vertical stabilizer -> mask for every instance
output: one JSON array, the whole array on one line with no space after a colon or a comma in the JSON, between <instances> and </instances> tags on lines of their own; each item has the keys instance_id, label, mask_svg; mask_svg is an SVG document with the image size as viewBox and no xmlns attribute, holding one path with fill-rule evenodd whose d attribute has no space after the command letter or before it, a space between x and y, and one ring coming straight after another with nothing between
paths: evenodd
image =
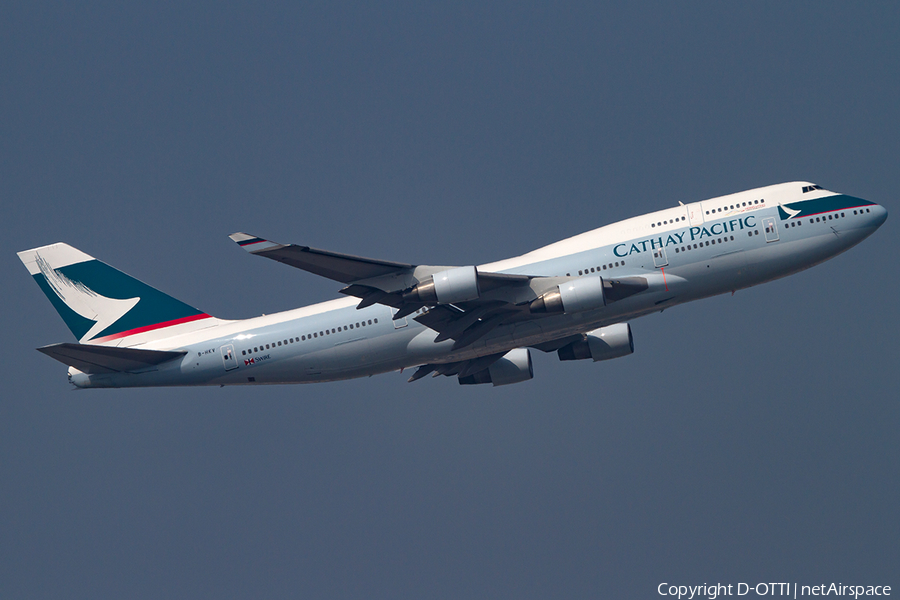
<instances>
[{"instance_id":1,"label":"vertical stabilizer","mask_svg":"<svg viewBox=\"0 0 900 600\"><path fill-rule=\"evenodd\" d=\"M18 255L30 273L80 343L117 345L124 338L140 335L141 342L214 325L217 321L205 313L163 293L64 243L59 243L20 252Z\"/></svg>"}]
</instances>

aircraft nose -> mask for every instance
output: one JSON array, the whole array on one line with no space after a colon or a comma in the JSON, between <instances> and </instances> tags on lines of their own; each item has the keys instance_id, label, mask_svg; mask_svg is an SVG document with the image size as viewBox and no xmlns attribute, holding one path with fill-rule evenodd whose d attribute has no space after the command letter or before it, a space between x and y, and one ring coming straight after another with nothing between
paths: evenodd
<instances>
[{"instance_id":1,"label":"aircraft nose","mask_svg":"<svg viewBox=\"0 0 900 600\"><path fill-rule=\"evenodd\" d=\"M886 221L888 214L887 209L880 205L875 205L872 210L873 214L874 227L879 227Z\"/></svg>"}]
</instances>

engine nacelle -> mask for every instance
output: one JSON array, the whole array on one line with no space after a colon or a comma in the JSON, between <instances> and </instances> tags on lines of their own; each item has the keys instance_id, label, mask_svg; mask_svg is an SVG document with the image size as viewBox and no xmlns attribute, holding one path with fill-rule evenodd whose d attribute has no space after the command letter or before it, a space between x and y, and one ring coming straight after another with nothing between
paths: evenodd
<instances>
[{"instance_id":1,"label":"engine nacelle","mask_svg":"<svg viewBox=\"0 0 900 600\"><path fill-rule=\"evenodd\" d=\"M585 335L585 339L568 345L558 350L558 356L561 361L589 359L595 361L607 360L632 354L634 350L632 332L628 323L620 323L592 331Z\"/></svg>"},{"instance_id":2,"label":"engine nacelle","mask_svg":"<svg viewBox=\"0 0 900 600\"><path fill-rule=\"evenodd\" d=\"M517 348L510 351L488 368L471 375L458 378L460 385L481 384L492 383L495 387L529 380L533 378L533 367L530 350L525 348Z\"/></svg>"},{"instance_id":3,"label":"engine nacelle","mask_svg":"<svg viewBox=\"0 0 900 600\"><path fill-rule=\"evenodd\" d=\"M600 308L606 305L602 277L592 276L572 280L560 285L531 302L530 307L531 313L573 313Z\"/></svg>"},{"instance_id":4,"label":"engine nacelle","mask_svg":"<svg viewBox=\"0 0 900 600\"><path fill-rule=\"evenodd\" d=\"M446 270L435 274L419 283L403 295L403 300L437 304L449 304L477 299L480 294L478 284L477 270L473 265Z\"/></svg>"}]
</instances>

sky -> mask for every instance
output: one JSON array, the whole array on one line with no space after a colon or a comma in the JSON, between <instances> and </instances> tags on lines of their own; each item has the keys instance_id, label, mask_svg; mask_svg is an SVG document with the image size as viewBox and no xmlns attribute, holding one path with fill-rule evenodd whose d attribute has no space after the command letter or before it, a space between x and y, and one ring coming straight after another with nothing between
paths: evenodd
<instances>
[{"instance_id":1,"label":"sky","mask_svg":"<svg viewBox=\"0 0 900 600\"><path fill-rule=\"evenodd\" d=\"M508 387L460 386L450 377L406 383L408 372L324 385L72 391L62 366L33 348L74 339L14 253L62 240L216 317L246 319L337 297L337 283L244 253L226 237L236 231L358 255L419 264L474 265L504 258L631 216L755 187L803 179L896 209L900 139L900 7L891 2L365 3L316 2L188 3L11 2L0 8L0 159L2 325L10 351L0 370L0 598L438 598L657 597L658 584L789 582L900 586L900 409L895 214L864 243L822 265L785 279L634 320L635 354L611 362L559 362L554 354L535 353L535 379Z\"/></svg>"}]
</instances>

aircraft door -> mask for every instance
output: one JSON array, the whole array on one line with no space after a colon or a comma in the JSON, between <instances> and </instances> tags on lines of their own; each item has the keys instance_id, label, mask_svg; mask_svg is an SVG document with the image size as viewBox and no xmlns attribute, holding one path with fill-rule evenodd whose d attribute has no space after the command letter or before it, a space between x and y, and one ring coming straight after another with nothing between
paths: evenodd
<instances>
[{"instance_id":1,"label":"aircraft door","mask_svg":"<svg viewBox=\"0 0 900 600\"><path fill-rule=\"evenodd\" d=\"M690 226L702 225L704 223L704 219L702 205L699 201L688 205L687 209Z\"/></svg>"},{"instance_id":2,"label":"aircraft door","mask_svg":"<svg viewBox=\"0 0 900 600\"><path fill-rule=\"evenodd\" d=\"M666 252L664 247L653 249L653 258L655 267L661 268L667 266L668 264Z\"/></svg>"},{"instance_id":3,"label":"aircraft door","mask_svg":"<svg viewBox=\"0 0 900 600\"><path fill-rule=\"evenodd\" d=\"M763 225L766 239L767 242L772 242L779 241L779 235L777 229L776 221L774 217L769 217L762 220Z\"/></svg>"},{"instance_id":4,"label":"aircraft door","mask_svg":"<svg viewBox=\"0 0 900 600\"><path fill-rule=\"evenodd\" d=\"M238 367L233 345L223 345L220 350L225 370L228 371L232 370Z\"/></svg>"}]
</instances>

